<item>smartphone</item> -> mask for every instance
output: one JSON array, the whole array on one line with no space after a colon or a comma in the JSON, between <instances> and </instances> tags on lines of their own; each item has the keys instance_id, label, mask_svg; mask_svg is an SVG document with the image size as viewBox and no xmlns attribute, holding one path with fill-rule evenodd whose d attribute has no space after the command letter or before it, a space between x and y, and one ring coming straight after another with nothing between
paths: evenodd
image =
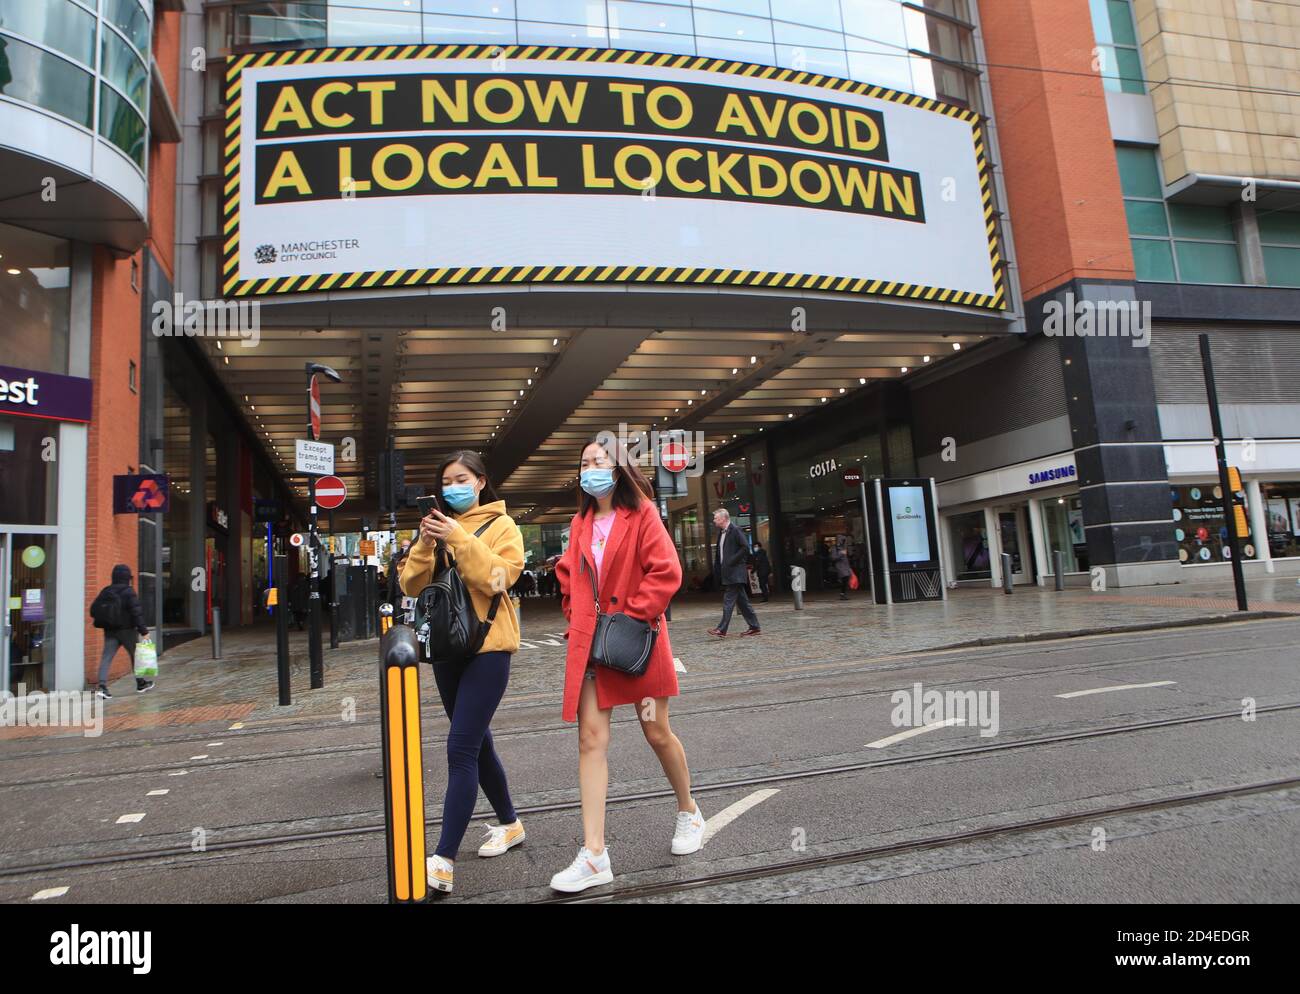
<instances>
[{"instance_id":1,"label":"smartphone","mask_svg":"<svg viewBox=\"0 0 1300 994\"><path fill-rule=\"evenodd\" d=\"M417 498L416 502L419 513L421 519L429 515L432 510L436 509L445 514L437 495L430 495Z\"/></svg>"}]
</instances>

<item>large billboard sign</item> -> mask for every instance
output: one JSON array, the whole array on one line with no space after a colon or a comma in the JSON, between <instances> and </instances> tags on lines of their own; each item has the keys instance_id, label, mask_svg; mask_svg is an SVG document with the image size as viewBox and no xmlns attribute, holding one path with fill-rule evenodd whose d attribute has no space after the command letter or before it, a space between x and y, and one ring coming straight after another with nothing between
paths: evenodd
<instances>
[{"instance_id":1,"label":"large billboard sign","mask_svg":"<svg viewBox=\"0 0 1300 994\"><path fill-rule=\"evenodd\" d=\"M880 295L992 309L1005 306L981 121L973 111L868 84L800 71L698 57L599 49L460 46L377 47L248 54L232 58L227 73L223 289L229 295L442 285L577 283L725 286Z\"/></svg>"}]
</instances>

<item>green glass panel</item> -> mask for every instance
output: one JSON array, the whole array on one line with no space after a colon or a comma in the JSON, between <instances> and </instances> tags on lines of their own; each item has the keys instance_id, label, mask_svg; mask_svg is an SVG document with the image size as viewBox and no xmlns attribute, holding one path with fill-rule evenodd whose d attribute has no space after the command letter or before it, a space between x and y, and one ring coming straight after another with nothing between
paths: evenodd
<instances>
[{"instance_id":1,"label":"green glass panel","mask_svg":"<svg viewBox=\"0 0 1300 994\"><path fill-rule=\"evenodd\" d=\"M1113 42L1113 38L1109 14L1107 8L1107 0L1089 0L1090 13L1096 42L1101 46Z\"/></svg>"},{"instance_id":2,"label":"green glass panel","mask_svg":"<svg viewBox=\"0 0 1300 994\"><path fill-rule=\"evenodd\" d=\"M1125 200L1125 207L1130 234L1159 235L1168 235L1169 233L1164 204L1147 201Z\"/></svg>"},{"instance_id":3,"label":"green glass panel","mask_svg":"<svg viewBox=\"0 0 1300 994\"><path fill-rule=\"evenodd\" d=\"M113 32L105 31L103 35L101 75L127 94L143 113L146 107L148 72L134 51Z\"/></svg>"},{"instance_id":4,"label":"green glass panel","mask_svg":"<svg viewBox=\"0 0 1300 994\"><path fill-rule=\"evenodd\" d=\"M1136 49L1122 48L1116 48L1115 53L1122 92L1144 94L1145 89L1140 58Z\"/></svg>"},{"instance_id":5,"label":"green glass panel","mask_svg":"<svg viewBox=\"0 0 1300 994\"><path fill-rule=\"evenodd\" d=\"M147 56L150 50L150 29L149 18L138 0L103 0L103 13L106 19L121 31L139 51Z\"/></svg>"},{"instance_id":6,"label":"green glass panel","mask_svg":"<svg viewBox=\"0 0 1300 994\"><path fill-rule=\"evenodd\" d=\"M0 36L0 93L44 108L87 127L91 126L93 102L93 79L90 74L78 68L71 62L13 38Z\"/></svg>"},{"instance_id":7,"label":"green glass panel","mask_svg":"<svg viewBox=\"0 0 1300 994\"><path fill-rule=\"evenodd\" d=\"M1170 203L1168 208L1174 236L1179 237L1231 241L1235 239L1229 208L1221 207Z\"/></svg>"},{"instance_id":8,"label":"green glass panel","mask_svg":"<svg viewBox=\"0 0 1300 994\"><path fill-rule=\"evenodd\" d=\"M1119 167L1122 189L1125 196L1162 199L1163 191L1155 151L1149 148L1123 145L1115 147Z\"/></svg>"},{"instance_id":9,"label":"green glass panel","mask_svg":"<svg viewBox=\"0 0 1300 994\"><path fill-rule=\"evenodd\" d=\"M1137 46L1137 41L1131 9L1128 0L1108 0L1108 19L1115 44Z\"/></svg>"},{"instance_id":10,"label":"green glass panel","mask_svg":"<svg viewBox=\"0 0 1300 994\"><path fill-rule=\"evenodd\" d=\"M1257 216L1261 242L1268 244L1300 245L1300 213L1284 211L1258 211Z\"/></svg>"},{"instance_id":11,"label":"green glass panel","mask_svg":"<svg viewBox=\"0 0 1300 994\"><path fill-rule=\"evenodd\" d=\"M99 132L117 146L143 169L147 130L143 118L132 108L130 104L107 85L101 84Z\"/></svg>"},{"instance_id":12,"label":"green glass panel","mask_svg":"<svg viewBox=\"0 0 1300 994\"><path fill-rule=\"evenodd\" d=\"M1300 248L1287 248L1264 246L1263 253L1267 280L1270 285L1300 287Z\"/></svg>"},{"instance_id":13,"label":"green glass panel","mask_svg":"<svg viewBox=\"0 0 1300 994\"><path fill-rule=\"evenodd\" d=\"M25 36L73 57L90 67L94 66L94 40L97 28L95 18L85 10L65 0L47 0L43 3L36 3L31 0L0 0L0 27Z\"/></svg>"},{"instance_id":14,"label":"green glass panel","mask_svg":"<svg viewBox=\"0 0 1300 994\"><path fill-rule=\"evenodd\" d=\"M1161 240L1131 239L1131 243L1135 261L1136 279L1147 281L1174 282L1176 279L1170 242Z\"/></svg>"},{"instance_id":15,"label":"green glass panel","mask_svg":"<svg viewBox=\"0 0 1300 994\"><path fill-rule=\"evenodd\" d=\"M1180 282L1193 283L1238 284L1242 282L1238 255L1234 245L1227 245L1174 241L1178 265Z\"/></svg>"}]
</instances>

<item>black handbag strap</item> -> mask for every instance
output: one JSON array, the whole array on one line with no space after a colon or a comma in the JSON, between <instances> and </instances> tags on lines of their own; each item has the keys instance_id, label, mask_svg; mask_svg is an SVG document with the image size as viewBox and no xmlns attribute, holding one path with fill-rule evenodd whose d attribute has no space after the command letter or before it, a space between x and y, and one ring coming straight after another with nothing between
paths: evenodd
<instances>
[{"instance_id":1,"label":"black handbag strap","mask_svg":"<svg viewBox=\"0 0 1300 994\"><path fill-rule=\"evenodd\" d=\"M497 592L493 597L486 620L482 623L484 627L490 626L496 614L504 592ZM497 518L503 515L497 514L490 518L473 533L474 538L479 538ZM446 552L450 563L454 568L455 559L448 548Z\"/></svg>"},{"instance_id":2,"label":"black handbag strap","mask_svg":"<svg viewBox=\"0 0 1300 994\"><path fill-rule=\"evenodd\" d=\"M603 614L599 602L597 588L598 585L595 568L590 569L593 593L593 596L598 623ZM585 571L587 561L585 555L581 554L581 549L577 549L580 561L580 569ZM653 631L658 632L660 619L657 616L654 620Z\"/></svg>"}]
</instances>

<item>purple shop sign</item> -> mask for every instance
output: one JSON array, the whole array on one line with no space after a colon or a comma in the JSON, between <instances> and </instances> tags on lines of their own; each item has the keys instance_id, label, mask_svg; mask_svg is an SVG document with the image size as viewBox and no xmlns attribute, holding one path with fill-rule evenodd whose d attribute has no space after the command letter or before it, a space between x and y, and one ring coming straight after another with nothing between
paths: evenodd
<instances>
[{"instance_id":1,"label":"purple shop sign","mask_svg":"<svg viewBox=\"0 0 1300 994\"><path fill-rule=\"evenodd\" d=\"M0 365L0 415L12 415L71 422L90 423L92 410L92 381L88 379Z\"/></svg>"}]
</instances>

